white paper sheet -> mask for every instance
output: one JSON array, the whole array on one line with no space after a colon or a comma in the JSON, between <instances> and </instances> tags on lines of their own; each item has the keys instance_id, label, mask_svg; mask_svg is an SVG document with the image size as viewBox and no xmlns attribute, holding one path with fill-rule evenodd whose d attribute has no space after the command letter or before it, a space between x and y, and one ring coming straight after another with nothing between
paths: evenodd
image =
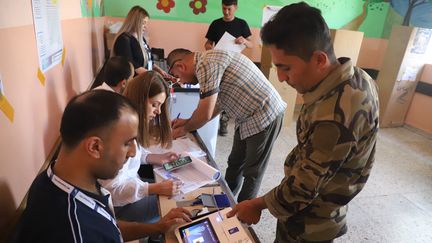
<instances>
[{"instance_id":1,"label":"white paper sheet","mask_svg":"<svg viewBox=\"0 0 432 243\"><path fill-rule=\"evenodd\" d=\"M236 38L227 32L224 33L224 34L217 44L214 49L217 50L223 50L236 52L240 53L246 46L243 44L236 44L235 41Z\"/></svg>"},{"instance_id":2,"label":"white paper sheet","mask_svg":"<svg viewBox=\"0 0 432 243\"><path fill-rule=\"evenodd\" d=\"M148 148L149 152L160 154L168 152L174 152L179 154L183 152L187 152L188 153L193 157L197 157L197 158L206 156L206 153L202 150L201 150L197 144L193 142L190 138L184 137L183 138L179 138L173 141L172 147L168 149L161 148L160 146L152 146Z\"/></svg>"},{"instance_id":3,"label":"white paper sheet","mask_svg":"<svg viewBox=\"0 0 432 243\"><path fill-rule=\"evenodd\" d=\"M195 190L207 184L212 183L216 181L221 177L221 173L216 169L212 167L206 163L192 156L192 162L182 167L170 172L167 171L161 167L154 168L154 172L160 176L165 179L177 179L182 181L183 185L181 189L181 193L184 194ZM191 155L186 153L182 153L182 156Z\"/></svg>"}]
</instances>

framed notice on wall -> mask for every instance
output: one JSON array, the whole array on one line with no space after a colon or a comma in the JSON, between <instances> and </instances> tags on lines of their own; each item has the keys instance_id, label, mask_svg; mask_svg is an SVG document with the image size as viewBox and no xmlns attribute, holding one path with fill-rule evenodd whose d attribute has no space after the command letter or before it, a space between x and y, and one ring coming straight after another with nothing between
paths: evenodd
<instances>
[{"instance_id":1,"label":"framed notice on wall","mask_svg":"<svg viewBox=\"0 0 432 243\"><path fill-rule=\"evenodd\" d=\"M53 66L61 62L62 58L62 52L63 44L62 39L60 22L59 1L57 0L32 0L32 7L36 40L40 70L44 72L51 68Z\"/></svg>"}]
</instances>

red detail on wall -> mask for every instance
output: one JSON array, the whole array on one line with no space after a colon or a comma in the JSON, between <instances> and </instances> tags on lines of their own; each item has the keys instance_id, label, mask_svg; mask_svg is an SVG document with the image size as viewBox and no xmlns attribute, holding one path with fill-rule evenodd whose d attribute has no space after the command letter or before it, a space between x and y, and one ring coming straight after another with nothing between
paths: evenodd
<instances>
[{"instance_id":1,"label":"red detail on wall","mask_svg":"<svg viewBox=\"0 0 432 243\"><path fill-rule=\"evenodd\" d=\"M162 10L166 13L169 13L171 9L175 6L175 4L174 0L158 0L157 6L156 4L157 9Z\"/></svg>"},{"instance_id":2,"label":"red detail on wall","mask_svg":"<svg viewBox=\"0 0 432 243\"><path fill-rule=\"evenodd\" d=\"M198 15L200 13L204 13L206 12L206 8L207 0L192 0L189 2L189 6L193 9L193 13L196 15Z\"/></svg>"}]
</instances>

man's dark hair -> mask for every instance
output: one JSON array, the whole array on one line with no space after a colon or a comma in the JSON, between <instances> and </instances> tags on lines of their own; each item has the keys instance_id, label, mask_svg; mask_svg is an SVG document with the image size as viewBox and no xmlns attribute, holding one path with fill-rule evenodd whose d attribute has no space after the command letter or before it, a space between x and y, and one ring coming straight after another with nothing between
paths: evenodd
<instances>
[{"instance_id":1,"label":"man's dark hair","mask_svg":"<svg viewBox=\"0 0 432 243\"><path fill-rule=\"evenodd\" d=\"M63 144L68 148L73 148L88 135L97 135L102 129L106 128L118 120L120 117L122 110L130 110L130 112L137 114L137 111L135 107L128 99L121 95L114 92L103 90L90 90L74 97L70 100L65 109L61 120L60 131Z\"/></svg>"},{"instance_id":2,"label":"man's dark hair","mask_svg":"<svg viewBox=\"0 0 432 243\"><path fill-rule=\"evenodd\" d=\"M191 54L192 52L189 50L181 48L177 48L170 52L167 58L167 63L170 68L177 60L181 60L187 55Z\"/></svg>"},{"instance_id":3,"label":"man's dark hair","mask_svg":"<svg viewBox=\"0 0 432 243\"><path fill-rule=\"evenodd\" d=\"M233 5L237 5L237 0L222 0L222 4L228 6Z\"/></svg>"},{"instance_id":4,"label":"man's dark hair","mask_svg":"<svg viewBox=\"0 0 432 243\"><path fill-rule=\"evenodd\" d=\"M299 57L306 61L309 61L315 51L322 51L326 53L333 64L336 60L331 39L331 35L328 26L323 18L319 9L312 7L302 1L301 3L292 4L284 7L273 17L265 24L261 31L261 36L262 40L265 45L274 45L276 48L281 49L287 54L294 55Z\"/></svg>"},{"instance_id":5,"label":"man's dark hair","mask_svg":"<svg viewBox=\"0 0 432 243\"><path fill-rule=\"evenodd\" d=\"M131 67L129 62L125 57L119 56L114 56L116 57L111 57L106 63L104 67L104 82L110 86L116 86L122 81L126 79L127 80L131 75Z\"/></svg>"}]
</instances>

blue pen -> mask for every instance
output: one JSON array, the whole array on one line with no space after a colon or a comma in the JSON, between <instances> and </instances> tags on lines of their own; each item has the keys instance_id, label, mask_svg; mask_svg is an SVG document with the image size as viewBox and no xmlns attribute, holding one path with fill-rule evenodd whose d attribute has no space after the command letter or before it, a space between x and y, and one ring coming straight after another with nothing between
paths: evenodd
<instances>
[{"instance_id":1,"label":"blue pen","mask_svg":"<svg viewBox=\"0 0 432 243\"><path fill-rule=\"evenodd\" d=\"M180 112L179 112L176 118L176 119L180 119L179 118L181 114Z\"/></svg>"}]
</instances>

